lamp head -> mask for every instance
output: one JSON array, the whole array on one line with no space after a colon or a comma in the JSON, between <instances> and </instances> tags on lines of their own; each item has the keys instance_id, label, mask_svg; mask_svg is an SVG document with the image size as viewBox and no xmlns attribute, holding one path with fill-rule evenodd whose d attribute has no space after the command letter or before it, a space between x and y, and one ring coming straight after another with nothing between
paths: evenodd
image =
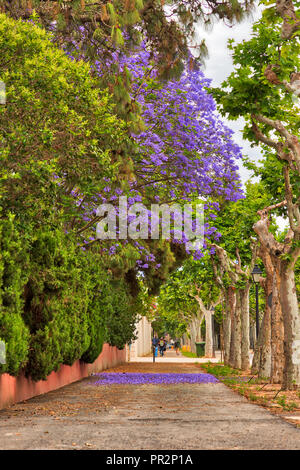
<instances>
[{"instance_id":1,"label":"lamp head","mask_svg":"<svg viewBox=\"0 0 300 470\"><path fill-rule=\"evenodd\" d=\"M254 283L258 283L261 275L262 273L261 269L260 268L256 263L251 274L252 276L253 281Z\"/></svg>"}]
</instances>

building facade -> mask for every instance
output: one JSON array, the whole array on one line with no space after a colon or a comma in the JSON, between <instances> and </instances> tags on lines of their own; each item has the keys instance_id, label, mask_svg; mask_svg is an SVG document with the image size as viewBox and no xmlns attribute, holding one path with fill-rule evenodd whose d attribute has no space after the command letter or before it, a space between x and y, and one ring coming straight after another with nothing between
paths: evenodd
<instances>
[{"instance_id":1,"label":"building facade","mask_svg":"<svg viewBox=\"0 0 300 470\"><path fill-rule=\"evenodd\" d=\"M132 361L138 357L146 356L152 352L152 329L151 324L146 317L141 317L139 321L136 326L136 333L137 339L128 347L127 345L127 360Z\"/></svg>"}]
</instances>

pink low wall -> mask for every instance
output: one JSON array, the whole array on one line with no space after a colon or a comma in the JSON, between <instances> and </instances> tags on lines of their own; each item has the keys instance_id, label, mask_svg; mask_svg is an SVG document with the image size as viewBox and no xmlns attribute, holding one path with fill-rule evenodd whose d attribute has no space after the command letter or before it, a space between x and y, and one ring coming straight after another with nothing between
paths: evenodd
<instances>
[{"instance_id":1,"label":"pink low wall","mask_svg":"<svg viewBox=\"0 0 300 470\"><path fill-rule=\"evenodd\" d=\"M126 361L126 354L125 349L119 350L104 343L103 349L101 353L94 363L87 364L79 360L75 362L72 366L62 365L58 371L50 374L45 381L35 382L22 375L18 377L14 377L7 374L0 374L0 409L7 407L11 404L26 400L35 396L46 393L87 377L94 372L99 372L105 369L116 366Z\"/></svg>"}]
</instances>

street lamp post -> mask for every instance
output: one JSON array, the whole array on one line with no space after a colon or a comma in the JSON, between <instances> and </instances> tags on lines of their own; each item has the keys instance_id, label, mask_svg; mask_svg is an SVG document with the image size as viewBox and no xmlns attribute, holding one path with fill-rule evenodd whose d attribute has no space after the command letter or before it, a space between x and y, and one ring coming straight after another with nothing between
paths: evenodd
<instances>
[{"instance_id":1,"label":"street lamp post","mask_svg":"<svg viewBox=\"0 0 300 470\"><path fill-rule=\"evenodd\" d=\"M256 291L256 336L258 340L259 330L259 311L258 294L259 280L262 273L262 272L258 265L256 263L251 274L252 276L253 282L255 283Z\"/></svg>"},{"instance_id":2,"label":"street lamp post","mask_svg":"<svg viewBox=\"0 0 300 470\"><path fill-rule=\"evenodd\" d=\"M215 334L214 321L215 307L212 307L211 311L212 319L212 324L211 322L212 326L212 353L213 353L212 357L215 357L215 343L214 338Z\"/></svg>"}]
</instances>

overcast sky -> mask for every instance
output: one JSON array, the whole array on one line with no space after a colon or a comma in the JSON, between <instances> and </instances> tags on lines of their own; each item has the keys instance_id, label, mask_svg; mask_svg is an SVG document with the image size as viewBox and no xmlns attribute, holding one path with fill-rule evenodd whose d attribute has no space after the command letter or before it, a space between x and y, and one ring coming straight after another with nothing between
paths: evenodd
<instances>
[{"instance_id":1,"label":"overcast sky","mask_svg":"<svg viewBox=\"0 0 300 470\"><path fill-rule=\"evenodd\" d=\"M196 28L199 38L205 38L209 53L209 57L205 62L205 67L204 72L207 77L212 79L212 86L219 86L229 75L233 70L233 66L230 52L227 48L227 41L231 38L238 42L251 37L251 31L253 23L259 19L261 15L261 8L256 8L250 17L241 23L236 25L231 28L225 25L221 21L214 25L212 31L208 33L200 27ZM259 148L251 148L248 142L243 140L241 131L243 127L243 119L236 121L226 121L226 123L235 133L235 140L237 144L243 148L243 154L248 156L252 159L259 159ZM240 172L243 183L250 177L250 173L240 163Z\"/></svg>"}]
</instances>

